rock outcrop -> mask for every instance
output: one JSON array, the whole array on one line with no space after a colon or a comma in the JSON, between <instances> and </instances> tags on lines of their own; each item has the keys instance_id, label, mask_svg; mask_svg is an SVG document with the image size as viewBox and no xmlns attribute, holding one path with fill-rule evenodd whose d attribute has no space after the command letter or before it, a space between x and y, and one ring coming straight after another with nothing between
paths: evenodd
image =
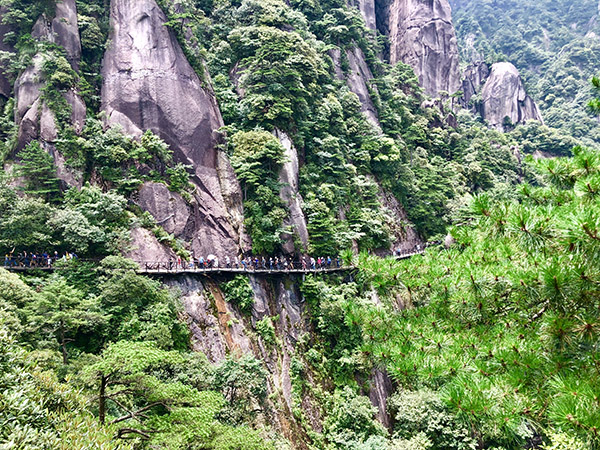
<instances>
[{"instance_id":1,"label":"rock outcrop","mask_svg":"<svg viewBox=\"0 0 600 450\"><path fill-rule=\"evenodd\" d=\"M173 150L175 161L193 166L191 181L196 188L190 205L185 208L177 206L176 210L188 217L177 221L176 236L191 243L191 248L196 255L205 255L209 253L234 255L247 246L240 219L241 193L233 172L226 158L219 154L218 146L223 142L217 130L224 125L214 95L210 88L208 79L201 80L187 60L174 34L165 26L166 16L154 0L112 0L110 5L111 29L108 48L103 59L102 107L108 124L121 126L125 133L137 137L149 129L162 138ZM168 210L173 194L164 189L159 191L155 186L145 186L141 191L150 190L154 196L153 205L142 203L158 222L163 220L163 210Z\"/></svg>"},{"instance_id":2,"label":"rock outcrop","mask_svg":"<svg viewBox=\"0 0 600 450\"><path fill-rule=\"evenodd\" d=\"M462 104L467 107L472 97L480 93L490 73L490 70L488 64L484 62L475 62L466 67L463 74L462 89L463 93Z\"/></svg>"},{"instance_id":3,"label":"rock outcrop","mask_svg":"<svg viewBox=\"0 0 600 450\"><path fill-rule=\"evenodd\" d=\"M44 52L40 52L33 57L31 65L24 70L17 79L15 83L15 97L16 101L15 120L18 126L18 136L17 149L21 149L34 140L39 140L42 146L53 156L59 179L68 186L81 186L81 176L67 167L64 157L57 152L54 145L58 137L58 131L54 113L44 101L42 97L42 90L45 84L43 65L46 59L50 56ZM43 15L36 22L31 33L35 39L54 43L64 48L68 59L74 69L78 69L81 53L75 0L66 0L56 3L55 17L51 22ZM63 94L71 110L70 124L79 133L84 126L86 114L86 105L75 90L70 90Z\"/></svg>"},{"instance_id":4,"label":"rock outcrop","mask_svg":"<svg viewBox=\"0 0 600 450\"><path fill-rule=\"evenodd\" d=\"M459 55L455 31L452 23L451 10L448 0L380 0L383 4L385 23L381 26L389 37L390 46L389 53L390 64L394 64L401 61L411 66L414 70L427 95L435 96L442 91L452 94L460 89L459 60Z\"/></svg>"},{"instance_id":5,"label":"rock outcrop","mask_svg":"<svg viewBox=\"0 0 600 450\"><path fill-rule=\"evenodd\" d=\"M518 70L513 64L506 62L494 64L491 68L490 74L482 90L481 114L491 127L503 130L530 120L536 120L543 122L541 114L535 102L526 92Z\"/></svg>"},{"instance_id":6,"label":"rock outcrop","mask_svg":"<svg viewBox=\"0 0 600 450\"><path fill-rule=\"evenodd\" d=\"M304 388L301 393L294 392L293 365L302 364L302 383L320 390L330 388L322 385L323 380L316 376L297 348L300 342L315 333L308 304L303 297L300 289L301 277L292 275L273 278L256 275L248 275L250 285L255 295L251 313L243 314L228 300L219 287L219 283L231 279L226 276L216 275L210 278L180 275L163 279L166 285L181 292L183 315L191 332L192 348L205 354L210 362L219 363L230 355L252 354L260 361L269 374L266 386L269 393L266 406L261 412L263 416L259 420L269 423L274 429L292 442L292 449L307 450L305 431L293 411L301 404L303 418L317 433L323 430L323 415L319 406L320 400L314 397L314 390ZM388 427L390 423L386 408L386 401L393 391L393 385L384 371L374 369L364 384L363 395L368 395L378 411L378 418ZM272 343L256 332L257 322L267 319L273 327L276 344Z\"/></svg>"},{"instance_id":7,"label":"rock outcrop","mask_svg":"<svg viewBox=\"0 0 600 450\"><path fill-rule=\"evenodd\" d=\"M55 6L55 16L50 22L46 16L41 16L34 25L32 33L32 37L48 41L58 45L64 49L68 59L74 69L78 69L81 56L81 45L78 26L76 4L74 0L57 0Z\"/></svg>"},{"instance_id":8,"label":"rock outcrop","mask_svg":"<svg viewBox=\"0 0 600 450\"><path fill-rule=\"evenodd\" d=\"M296 251L306 252L309 237L307 228L306 219L302 209L302 198L299 191L299 163L297 151L288 135L276 129L275 134L285 150L285 160L279 174L279 181L282 186L280 192L280 197L287 207L289 212L288 218L284 222L284 226L291 228L289 233L285 233L283 237L283 250L288 253L292 253ZM302 244L303 248L296 248L295 241L295 236Z\"/></svg>"},{"instance_id":9,"label":"rock outcrop","mask_svg":"<svg viewBox=\"0 0 600 450\"><path fill-rule=\"evenodd\" d=\"M375 127L380 128L377 110L374 105L369 90L368 83L374 78L371 71L367 65L363 51L358 46L350 49L345 50L349 65L348 73L344 73L341 67L341 50L337 48L330 50L329 53L333 61L336 77L340 80L345 81L351 91L357 95L361 105L361 110L367 118Z\"/></svg>"},{"instance_id":10,"label":"rock outcrop","mask_svg":"<svg viewBox=\"0 0 600 450\"><path fill-rule=\"evenodd\" d=\"M375 31L377 26L376 15L375 0L349 0L349 4L358 8L362 15L366 26L371 30Z\"/></svg>"}]
</instances>

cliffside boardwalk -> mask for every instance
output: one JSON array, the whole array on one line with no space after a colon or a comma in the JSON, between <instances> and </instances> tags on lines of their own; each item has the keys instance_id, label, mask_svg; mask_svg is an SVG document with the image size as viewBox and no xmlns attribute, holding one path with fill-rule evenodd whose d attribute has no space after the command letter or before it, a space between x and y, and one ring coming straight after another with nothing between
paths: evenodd
<instances>
[{"instance_id":1,"label":"cliffside boardwalk","mask_svg":"<svg viewBox=\"0 0 600 450\"><path fill-rule=\"evenodd\" d=\"M174 274L289 274L326 273L343 272L355 269L355 266L342 264L338 267L334 260L329 266L325 265L313 268L309 267L304 268L301 262L295 261L287 268L272 268L259 266L259 267L250 266L246 267L198 267L198 265L187 263L178 264L173 261L135 261L139 267L137 272L141 274L163 274L165 275ZM24 265L5 265L4 269L15 272L44 271L68 270L69 266L42 265L38 266ZM424 253L425 249L419 249L393 254L394 259L407 259ZM81 259L78 261L87 262L99 262L99 260Z\"/></svg>"}]
</instances>

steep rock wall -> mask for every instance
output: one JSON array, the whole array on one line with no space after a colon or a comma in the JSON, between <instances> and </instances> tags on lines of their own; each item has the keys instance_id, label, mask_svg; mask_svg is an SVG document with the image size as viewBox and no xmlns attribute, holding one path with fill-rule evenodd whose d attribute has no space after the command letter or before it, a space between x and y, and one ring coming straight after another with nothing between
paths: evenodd
<instances>
[{"instance_id":1,"label":"steep rock wall","mask_svg":"<svg viewBox=\"0 0 600 450\"><path fill-rule=\"evenodd\" d=\"M376 16L375 0L349 0L349 4L359 9L362 15L366 25L368 29L375 31L377 27Z\"/></svg>"},{"instance_id":2,"label":"steep rock wall","mask_svg":"<svg viewBox=\"0 0 600 450\"><path fill-rule=\"evenodd\" d=\"M296 251L306 252L309 238L307 227L306 218L302 209L302 199L299 189L299 161L297 151L288 135L276 129L275 134L285 150L285 160L279 174L279 181L282 186L280 193L280 197L287 206L289 213L288 217L284 222L284 226L290 227L291 232L284 235L283 250L288 253L292 253ZM296 248L295 241L296 236L302 244L303 248Z\"/></svg>"},{"instance_id":3,"label":"steep rock wall","mask_svg":"<svg viewBox=\"0 0 600 450\"><path fill-rule=\"evenodd\" d=\"M15 83L15 97L16 101L15 120L18 127L18 136L17 149L20 150L33 140L39 140L42 146L53 156L59 179L68 186L81 186L81 175L68 168L62 155L57 152L54 145L58 136L58 131L54 113L47 105L42 97L42 90L45 85L44 73L42 69L44 62L49 56L44 52L40 52L33 57L31 65L20 74ZM55 43L64 49L68 59L74 69L78 69L81 53L75 0L66 0L56 3L55 16L51 22L45 16L41 16L36 22L32 31L32 36L37 40ZM70 123L77 133L81 132L85 123L86 105L75 90L70 90L63 95L71 109Z\"/></svg>"},{"instance_id":4,"label":"steep rock wall","mask_svg":"<svg viewBox=\"0 0 600 450\"><path fill-rule=\"evenodd\" d=\"M241 223L242 212L240 188L227 159L219 155L218 145L223 142L217 130L224 125L215 98L210 88L208 79L201 80L187 60L173 33L165 26L166 16L154 0L112 0L110 6L111 29L108 48L103 59L102 109L106 114L108 124L121 126L126 133L138 137L148 128L168 143L173 151L175 161L193 166L192 181L196 188L187 219L182 221L185 225L176 236L190 242L192 251L198 255L213 253L218 255L235 254L249 246ZM163 219L161 208L166 208L172 195L164 190L158 190L151 186L142 188L153 190L155 208L146 203L141 204L159 221Z\"/></svg>"},{"instance_id":5,"label":"steep rock wall","mask_svg":"<svg viewBox=\"0 0 600 450\"><path fill-rule=\"evenodd\" d=\"M269 400L260 420L270 424L274 429L290 440L294 449L308 449L309 438L301 423L304 419L317 432L322 431L321 405L310 389L303 391L301 399L294 392L291 368L294 358L302 359L296 349L298 342L315 333L310 317L309 307L305 302L299 288L302 279L296 275L266 277L248 274L249 281L254 293L254 303L250 315L244 315L232 304L228 303L219 286L230 278L222 277L205 277L182 275L170 277L163 280L166 285L179 291L184 309L183 313L192 334L192 346L194 350L204 353L212 363L219 363L229 356L253 355L262 362L269 374L268 383ZM391 381L383 371L374 369L366 381L369 392L365 392L379 411L378 417L386 427L390 424L385 404L393 389ZM269 343L256 332L257 322L269 317L275 329L276 342ZM303 371L304 382L321 390L331 389L326 380L317 379L310 369ZM293 412L300 405L305 418L300 420Z\"/></svg>"},{"instance_id":6,"label":"steep rock wall","mask_svg":"<svg viewBox=\"0 0 600 450\"><path fill-rule=\"evenodd\" d=\"M358 96L361 106L361 111L375 127L380 128L377 110L374 105L369 90L369 83L374 78L371 71L366 62L363 51L359 47L354 47L345 51L349 66L349 71L345 74L341 67L341 50L338 48L331 49L328 53L333 62L336 78L342 81L345 81L351 91Z\"/></svg>"},{"instance_id":7,"label":"steep rock wall","mask_svg":"<svg viewBox=\"0 0 600 450\"><path fill-rule=\"evenodd\" d=\"M490 74L482 90L482 97L481 114L491 127L502 130L509 126L525 123L530 120L537 120L543 122L541 114L535 102L526 92L518 70L513 64L506 62L494 64L491 68Z\"/></svg>"},{"instance_id":8,"label":"steep rock wall","mask_svg":"<svg viewBox=\"0 0 600 450\"><path fill-rule=\"evenodd\" d=\"M379 9L383 10L382 16L385 22L381 26L388 36L390 45L389 52L389 59L391 64L402 61L413 68L426 93L434 97L443 90L451 94L460 89L459 56L456 36L452 21L450 5L447 0L381 0L377 3Z\"/></svg>"}]
</instances>

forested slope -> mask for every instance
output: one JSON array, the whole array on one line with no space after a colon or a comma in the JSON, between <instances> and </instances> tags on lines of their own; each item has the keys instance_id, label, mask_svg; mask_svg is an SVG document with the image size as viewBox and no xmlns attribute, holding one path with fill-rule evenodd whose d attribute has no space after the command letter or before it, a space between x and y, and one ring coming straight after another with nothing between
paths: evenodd
<instances>
[{"instance_id":1,"label":"forested slope","mask_svg":"<svg viewBox=\"0 0 600 450\"><path fill-rule=\"evenodd\" d=\"M529 92L540 106L546 124L574 137L595 142L599 141L597 122L584 108L590 95L589 79L597 73L600 61L600 31L598 19L598 4L595 0L519 1L452 0L453 16L463 62L482 61L494 62L509 61L519 69Z\"/></svg>"}]
</instances>

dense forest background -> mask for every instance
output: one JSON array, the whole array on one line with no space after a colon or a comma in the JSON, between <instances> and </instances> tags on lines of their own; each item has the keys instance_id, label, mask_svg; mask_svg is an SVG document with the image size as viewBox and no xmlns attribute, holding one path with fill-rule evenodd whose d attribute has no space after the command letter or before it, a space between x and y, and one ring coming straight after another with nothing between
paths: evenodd
<instances>
[{"instance_id":1,"label":"dense forest background","mask_svg":"<svg viewBox=\"0 0 600 450\"><path fill-rule=\"evenodd\" d=\"M599 138L596 118L586 112L585 106L591 94L590 78L596 74L600 59L598 4L595 0L522 1L451 0L453 15L463 62L484 61L490 62L509 61L518 68L528 90L540 107L546 124L576 138L597 143Z\"/></svg>"}]
</instances>

